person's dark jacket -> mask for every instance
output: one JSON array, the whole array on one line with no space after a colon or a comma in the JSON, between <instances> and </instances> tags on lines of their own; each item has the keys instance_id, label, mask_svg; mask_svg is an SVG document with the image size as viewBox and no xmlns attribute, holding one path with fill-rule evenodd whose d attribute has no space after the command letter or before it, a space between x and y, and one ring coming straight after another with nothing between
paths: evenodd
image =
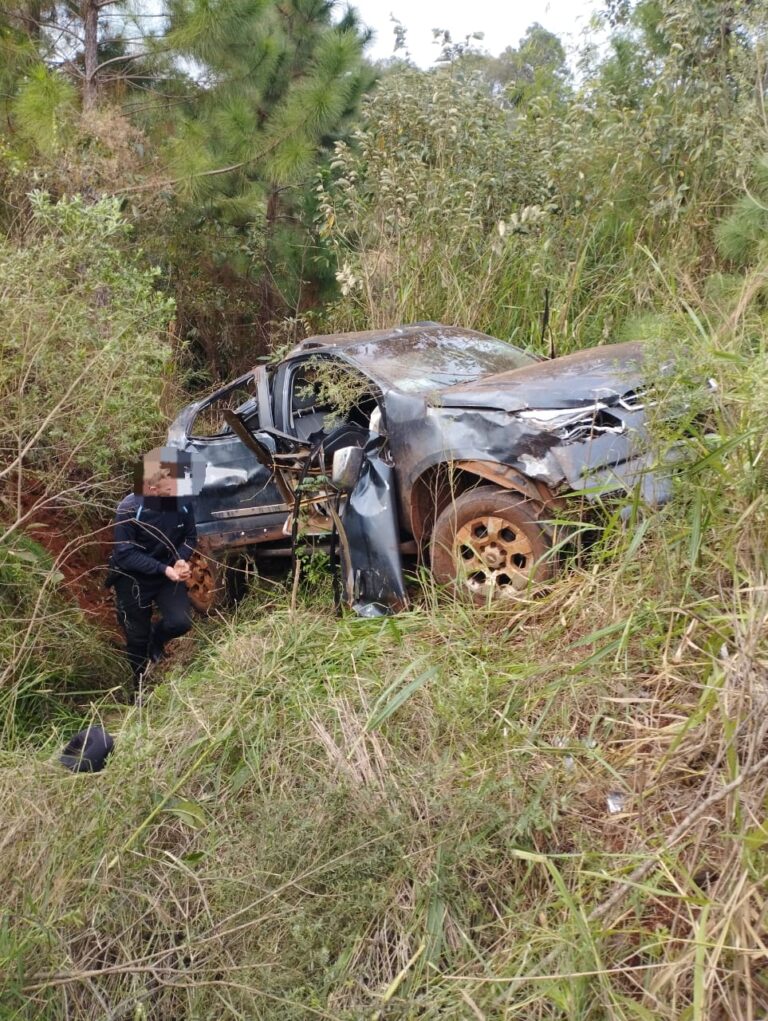
<instances>
[{"instance_id":1,"label":"person's dark jacket","mask_svg":"<svg viewBox=\"0 0 768 1021\"><path fill-rule=\"evenodd\" d=\"M174 498L147 497L130 494L118 504L114 527L114 546L110 559L111 572L143 576L164 575L166 567L180 559L187 560L195 548L197 537L195 522L190 503Z\"/></svg>"}]
</instances>

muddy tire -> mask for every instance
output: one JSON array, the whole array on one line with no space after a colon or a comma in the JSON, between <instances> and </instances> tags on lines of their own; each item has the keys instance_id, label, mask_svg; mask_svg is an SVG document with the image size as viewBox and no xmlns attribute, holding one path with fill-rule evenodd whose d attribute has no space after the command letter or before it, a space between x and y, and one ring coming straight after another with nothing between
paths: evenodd
<instances>
[{"instance_id":1,"label":"muddy tire","mask_svg":"<svg viewBox=\"0 0 768 1021\"><path fill-rule=\"evenodd\" d=\"M196 551L191 556L189 560L191 577L186 581L190 602L199 613L206 615L225 603L224 565Z\"/></svg>"},{"instance_id":2,"label":"muddy tire","mask_svg":"<svg viewBox=\"0 0 768 1021\"><path fill-rule=\"evenodd\" d=\"M214 558L195 551L190 558L191 578L186 582L191 604L201 614L208 615L217 610L232 606L245 596L250 582L254 576L254 562L244 554L237 551L221 554Z\"/></svg>"},{"instance_id":3,"label":"muddy tire","mask_svg":"<svg viewBox=\"0 0 768 1021\"><path fill-rule=\"evenodd\" d=\"M477 605L515 599L528 588L531 582L543 582L555 573L555 565L547 555L551 547L550 537L540 523L541 506L519 494L507 490L484 486L462 494L439 514L434 527L430 550L433 576L441 584L451 585L457 593L467 593Z\"/></svg>"}]
</instances>

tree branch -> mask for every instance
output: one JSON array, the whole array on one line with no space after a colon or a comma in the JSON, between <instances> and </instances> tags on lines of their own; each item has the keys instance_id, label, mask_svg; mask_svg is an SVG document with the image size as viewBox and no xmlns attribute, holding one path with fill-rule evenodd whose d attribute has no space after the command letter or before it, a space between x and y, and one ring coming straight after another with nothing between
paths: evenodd
<instances>
[{"instance_id":1,"label":"tree branch","mask_svg":"<svg viewBox=\"0 0 768 1021\"><path fill-rule=\"evenodd\" d=\"M238 170L245 166L250 162L253 162L260 157L255 157L251 160L248 160L212 170L203 171L190 175L167 180L159 182L152 182L121 189L111 193L113 195L121 195L146 190L171 187L184 181L190 178L195 179L205 177L218 176Z\"/></svg>"},{"instance_id":2,"label":"tree branch","mask_svg":"<svg viewBox=\"0 0 768 1021\"><path fill-rule=\"evenodd\" d=\"M154 55L152 51L146 51L133 54L126 54L114 57L99 64L95 69L95 73L97 73L104 68L111 64L123 61L129 61L145 57ZM157 51L160 52L168 52L168 50Z\"/></svg>"},{"instance_id":3,"label":"tree branch","mask_svg":"<svg viewBox=\"0 0 768 1021\"><path fill-rule=\"evenodd\" d=\"M74 31L56 22L41 22L28 15L25 19L40 29L56 30L63 34L71 35L78 43L84 44L84 39ZM57 45L54 42L54 47Z\"/></svg>"}]
</instances>

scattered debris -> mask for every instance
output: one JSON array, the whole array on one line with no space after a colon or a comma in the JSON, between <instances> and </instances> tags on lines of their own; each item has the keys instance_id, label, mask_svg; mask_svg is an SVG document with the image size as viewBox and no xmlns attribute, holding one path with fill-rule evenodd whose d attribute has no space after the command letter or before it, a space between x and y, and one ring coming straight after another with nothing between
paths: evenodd
<instances>
[{"instance_id":1,"label":"scattered debris","mask_svg":"<svg viewBox=\"0 0 768 1021\"><path fill-rule=\"evenodd\" d=\"M564 769L568 772L572 772L575 768L575 760L572 754L567 754L561 759ZM569 739L562 735L555 737L552 743L554 748L565 749L569 747L570 743Z\"/></svg>"},{"instance_id":2,"label":"scattered debris","mask_svg":"<svg viewBox=\"0 0 768 1021\"><path fill-rule=\"evenodd\" d=\"M626 800L624 794L617 792L612 792L608 794L606 799L608 811L611 815L619 814L625 811L626 807Z\"/></svg>"}]
</instances>

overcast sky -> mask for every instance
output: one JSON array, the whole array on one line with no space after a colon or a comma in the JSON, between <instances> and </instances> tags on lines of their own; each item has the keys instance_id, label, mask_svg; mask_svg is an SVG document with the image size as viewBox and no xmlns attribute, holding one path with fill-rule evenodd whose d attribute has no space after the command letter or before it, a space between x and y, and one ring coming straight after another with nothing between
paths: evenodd
<instances>
[{"instance_id":1,"label":"overcast sky","mask_svg":"<svg viewBox=\"0 0 768 1021\"><path fill-rule=\"evenodd\" d=\"M367 52L372 59L386 58L393 54L394 37L390 13L400 20L407 30L407 42L412 58L421 66L426 67L434 61L440 50L432 42L432 28L449 29L455 42L476 31L484 31L484 38L479 45L495 56L508 46L516 46L530 24L537 22L561 37L567 50L576 43L591 14L602 6L599 0L528 0L522 3L506 0L351 0L351 6L357 9L363 22L375 31L375 38Z\"/></svg>"}]
</instances>

